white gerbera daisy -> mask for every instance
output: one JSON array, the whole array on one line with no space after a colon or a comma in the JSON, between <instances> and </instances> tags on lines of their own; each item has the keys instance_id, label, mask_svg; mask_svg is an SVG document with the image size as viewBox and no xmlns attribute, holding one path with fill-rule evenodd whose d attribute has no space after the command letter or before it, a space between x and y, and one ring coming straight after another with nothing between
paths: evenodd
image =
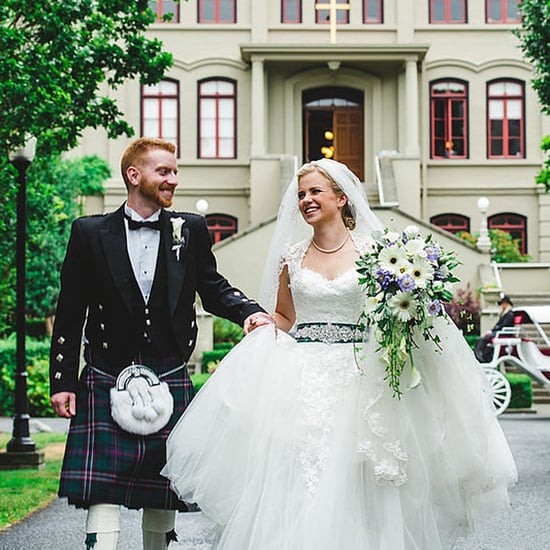
<instances>
[{"instance_id":1,"label":"white gerbera daisy","mask_svg":"<svg viewBox=\"0 0 550 550\"><path fill-rule=\"evenodd\" d=\"M418 257L412 260L412 265L409 272L414 279L416 284L416 287L421 289L426 288L427 283L433 278L434 269L430 262L423 258Z\"/></svg>"},{"instance_id":2,"label":"white gerbera daisy","mask_svg":"<svg viewBox=\"0 0 550 550\"><path fill-rule=\"evenodd\" d=\"M379 306L380 300L379 295L375 295L377 296L372 296L368 297L365 301L364 308L365 313L368 315L372 314L377 308Z\"/></svg>"},{"instance_id":3,"label":"white gerbera daisy","mask_svg":"<svg viewBox=\"0 0 550 550\"><path fill-rule=\"evenodd\" d=\"M388 300L388 305L393 315L403 322L406 322L415 317L415 312L418 304L412 293L399 291Z\"/></svg>"},{"instance_id":4,"label":"white gerbera daisy","mask_svg":"<svg viewBox=\"0 0 550 550\"><path fill-rule=\"evenodd\" d=\"M392 273L400 273L399 267L407 261L406 253L403 247L393 244L382 249L379 254L379 263L381 268Z\"/></svg>"}]
</instances>

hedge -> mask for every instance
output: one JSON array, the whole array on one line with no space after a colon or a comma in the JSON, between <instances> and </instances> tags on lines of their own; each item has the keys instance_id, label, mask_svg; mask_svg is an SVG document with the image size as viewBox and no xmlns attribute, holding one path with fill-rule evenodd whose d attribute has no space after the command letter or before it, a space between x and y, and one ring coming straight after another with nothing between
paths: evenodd
<instances>
[{"instance_id":1,"label":"hedge","mask_svg":"<svg viewBox=\"0 0 550 550\"><path fill-rule=\"evenodd\" d=\"M54 412L49 402L49 356L50 344L49 340L39 340L26 338L26 358L28 410L31 417L53 416ZM14 402L16 359L16 337L13 335L6 339L0 340L0 416L11 416L14 412Z\"/></svg>"},{"instance_id":2,"label":"hedge","mask_svg":"<svg viewBox=\"0 0 550 550\"><path fill-rule=\"evenodd\" d=\"M519 409L517 408L527 409L531 408L533 403L533 392L531 379L527 374L515 373L504 373L511 386L512 394L510 403L508 409Z\"/></svg>"}]
</instances>

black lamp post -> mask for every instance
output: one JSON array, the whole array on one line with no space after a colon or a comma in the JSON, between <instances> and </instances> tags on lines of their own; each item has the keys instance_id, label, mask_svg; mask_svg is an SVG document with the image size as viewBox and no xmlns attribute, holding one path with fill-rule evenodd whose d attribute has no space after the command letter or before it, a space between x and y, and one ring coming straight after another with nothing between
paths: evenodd
<instances>
[{"instance_id":1,"label":"black lamp post","mask_svg":"<svg viewBox=\"0 0 550 550\"><path fill-rule=\"evenodd\" d=\"M10 153L8 158L18 172L16 240L16 362L15 389L15 410L12 439L7 443L7 453L0 453L0 469L10 469L40 467L43 463L43 452L36 452L34 442L30 436L27 391L26 352L25 345L26 329L25 322L26 294L25 289L26 267L26 172L35 156L36 138L29 138L25 146Z\"/></svg>"}]
</instances>

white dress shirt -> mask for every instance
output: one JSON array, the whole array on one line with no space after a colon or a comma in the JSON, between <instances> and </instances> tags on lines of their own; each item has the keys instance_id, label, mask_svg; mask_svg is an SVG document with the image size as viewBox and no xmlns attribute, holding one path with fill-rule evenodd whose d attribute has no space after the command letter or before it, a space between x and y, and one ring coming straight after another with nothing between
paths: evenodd
<instances>
[{"instance_id":1,"label":"white dress shirt","mask_svg":"<svg viewBox=\"0 0 550 550\"><path fill-rule=\"evenodd\" d=\"M135 278L140 288L144 300L147 305L149 300L154 279L160 242L160 231L146 227L135 230L128 230L128 220L124 218L126 233L127 247ZM160 209L147 218L143 218L126 204L124 208L125 214L132 219L138 221L156 221L159 219Z\"/></svg>"}]
</instances>

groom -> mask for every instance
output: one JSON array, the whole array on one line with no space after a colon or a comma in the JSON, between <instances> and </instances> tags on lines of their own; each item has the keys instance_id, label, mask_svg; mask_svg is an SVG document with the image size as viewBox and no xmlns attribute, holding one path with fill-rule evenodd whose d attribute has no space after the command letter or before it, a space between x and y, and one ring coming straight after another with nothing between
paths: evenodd
<instances>
[{"instance_id":1,"label":"groom","mask_svg":"<svg viewBox=\"0 0 550 550\"><path fill-rule=\"evenodd\" d=\"M177 182L177 163L173 144L157 139L141 138L130 144L121 158L121 171L127 190L127 201L114 213L80 218L74 222L61 274L61 287L52 339L50 362L51 401L56 413L71 420L58 494L78 507L87 508L86 549L115 550L118 538L120 506L144 510L142 520L144 550L166 549L170 540L175 540L175 510L185 510L185 506L169 488L169 481L158 475L165 462L165 441L171 429L192 398L193 391L186 364L195 346L197 333L195 294L199 294L205 309L213 314L244 325L245 330L271 321L259 305L245 296L218 273L205 220L202 216L166 211L172 204ZM169 387L174 403L174 411L165 427L149 435L130 433L115 423L111 415L110 391L122 369L134 363L147 366ZM79 374L80 348L83 340L85 365Z\"/></svg>"}]
</instances>

